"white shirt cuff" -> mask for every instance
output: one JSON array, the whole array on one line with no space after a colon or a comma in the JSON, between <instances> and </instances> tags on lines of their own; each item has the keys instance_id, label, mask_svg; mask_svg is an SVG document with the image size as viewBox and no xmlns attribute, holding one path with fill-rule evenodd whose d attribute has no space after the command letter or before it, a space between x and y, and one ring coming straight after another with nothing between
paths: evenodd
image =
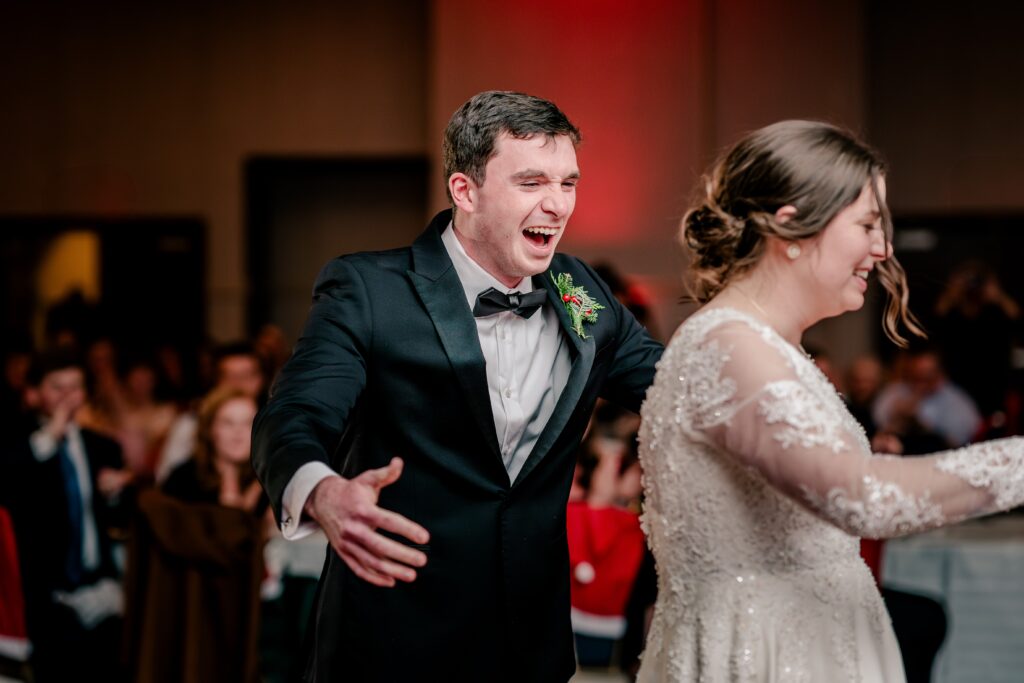
<instances>
[{"instance_id":1,"label":"white shirt cuff","mask_svg":"<svg viewBox=\"0 0 1024 683\"><path fill-rule=\"evenodd\" d=\"M51 434L44 429L40 429L32 433L29 438L30 447L36 460L40 462L45 462L55 455L58 447L58 442Z\"/></svg>"},{"instance_id":2,"label":"white shirt cuff","mask_svg":"<svg viewBox=\"0 0 1024 683\"><path fill-rule=\"evenodd\" d=\"M306 501L316 485L326 478L339 475L324 463L317 461L307 463L299 468L285 488L282 499L282 512L281 531L284 538L290 540L295 540L307 536L319 528L318 524L310 518L303 519L303 512Z\"/></svg>"}]
</instances>

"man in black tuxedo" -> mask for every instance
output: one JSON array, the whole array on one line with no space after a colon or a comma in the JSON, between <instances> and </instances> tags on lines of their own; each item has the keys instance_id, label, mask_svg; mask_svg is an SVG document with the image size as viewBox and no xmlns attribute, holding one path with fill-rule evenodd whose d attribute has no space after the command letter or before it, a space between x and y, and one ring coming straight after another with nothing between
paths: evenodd
<instances>
[{"instance_id":1,"label":"man in black tuxedo","mask_svg":"<svg viewBox=\"0 0 1024 683\"><path fill-rule=\"evenodd\" d=\"M576 203L578 131L552 103L520 93L484 92L467 101L451 118L443 140L445 176L453 210L440 213L410 248L345 256L329 262L320 274L305 329L254 427L253 462L288 538L319 524L331 541L314 612L306 679L318 681L566 681L575 671L569 612L569 575L566 540L566 505L577 449L598 396L637 411L662 351L587 264L554 252Z\"/></svg>"},{"instance_id":2,"label":"man in black tuxedo","mask_svg":"<svg viewBox=\"0 0 1024 683\"><path fill-rule=\"evenodd\" d=\"M0 476L10 482L4 497L12 516L21 571L28 635L33 647L32 664L37 681L118 681L119 673L121 614L123 600L109 532L117 514L120 494L132 475L122 468L121 448L114 441L77 425L73 416L85 401L85 375L83 366L73 352L58 350L42 354L34 362L28 378L37 396L38 410L16 434L7 434Z\"/></svg>"}]
</instances>

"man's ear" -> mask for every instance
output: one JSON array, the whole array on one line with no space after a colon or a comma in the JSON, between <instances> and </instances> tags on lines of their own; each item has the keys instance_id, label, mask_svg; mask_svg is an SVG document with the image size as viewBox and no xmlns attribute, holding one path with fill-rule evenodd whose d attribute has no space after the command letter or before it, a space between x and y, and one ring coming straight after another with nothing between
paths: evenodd
<instances>
[{"instance_id":1,"label":"man's ear","mask_svg":"<svg viewBox=\"0 0 1024 683\"><path fill-rule=\"evenodd\" d=\"M784 224L793 218L794 218L798 211L797 208L791 205L785 205L776 211L775 215L775 219L778 224Z\"/></svg>"},{"instance_id":2,"label":"man's ear","mask_svg":"<svg viewBox=\"0 0 1024 683\"><path fill-rule=\"evenodd\" d=\"M474 211L477 199L477 187L473 180L465 174L460 172L456 172L451 175L448 180L448 186L455 208L462 212L471 213Z\"/></svg>"}]
</instances>

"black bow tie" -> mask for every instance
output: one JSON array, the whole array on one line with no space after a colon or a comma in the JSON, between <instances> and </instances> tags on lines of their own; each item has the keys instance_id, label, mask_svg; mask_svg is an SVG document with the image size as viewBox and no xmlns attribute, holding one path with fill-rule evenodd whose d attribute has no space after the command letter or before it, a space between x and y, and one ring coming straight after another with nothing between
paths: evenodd
<instances>
[{"instance_id":1,"label":"black bow tie","mask_svg":"<svg viewBox=\"0 0 1024 683\"><path fill-rule=\"evenodd\" d=\"M506 311L511 311L525 319L530 318L544 303L547 298L547 292L543 289L538 289L528 293L513 292L508 294L499 291L492 287L479 294L473 310L474 317L483 317Z\"/></svg>"}]
</instances>

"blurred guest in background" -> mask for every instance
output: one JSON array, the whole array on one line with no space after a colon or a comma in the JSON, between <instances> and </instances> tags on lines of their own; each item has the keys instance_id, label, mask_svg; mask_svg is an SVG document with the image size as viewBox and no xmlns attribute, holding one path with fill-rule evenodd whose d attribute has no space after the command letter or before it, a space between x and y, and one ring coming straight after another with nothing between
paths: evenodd
<instances>
[{"instance_id":1,"label":"blurred guest in background","mask_svg":"<svg viewBox=\"0 0 1024 683\"><path fill-rule=\"evenodd\" d=\"M116 666L120 644L120 621L123 599L109 533L122 490L131 480L131 474L123 469L118 443L79 426L74 417L86 398L84 365L68 350L58 350L41 355L35 362L28 377L38 396L38 409L16 439L12 437L5 447L4 477L17 482L7 493L21 564L28 630L33 649L32 662L37 681L120 681Z\"/></svg>"},{"instance_id":2,"label":"blurred guest in background","mask_svg":"<svg viewBox=\"0 0 1024 683\"><path fill-rule=\"evenodd\" d=\"M250 465L251 428L257 409L256 400L241 390L220 386L200 403L195 457L185 460L170 475L160 491L152 490L139 494L139 515L130 546L128 594L128 637L129 666L137 680L149 683L232 680L257 683L260 588L264 572L262 555L268 526L273 526L268 503Z\"/></svg>"},{"instance_id":3,"label":"blurred guest in background","mask_svg":"<svg viewBox=\"0 0 1024 683\"><path fill-rule=\"evenodd\" d=\"M262 403L266 382L260 358L253 345L246 342L236 342L219 347L213 352L216 382L214 389L229 388L239 391L258 403ZM163 482L172 470L192 456L197 447L196 438L199 418L194 410L179 414L171 426L156 465L156 482Z\"/></svg>"},{"instance_id":4,"label":"blurred guest in background","mask_svg":"<svg viewBox=\"0 0 1024 683\"><path fill-rule=\"evenodd\" d=\"M567 510L567 532L570 560L571 614L578 661L581 665L606 667L613 664L614 645L624 636L627 627L625 611L644 553L644 541L638 518L640 494L642 490L640 465L636 453L636 432L638 416L604 403L595 413L594 425L581 447ZM619 433L617 428L632 426L631 432Z\"/></svg>"},{"instance_id":5,"label":"blurred guest in background","mask_svg":"<svg viewBox=\"0 0 1024 683\"><path fill-rule=\"evenodd\" d=\"M903 442L903 454L918 454L962 446L970 442L982 425L981 417L972 399L966 393L947 378L939 354L933 349L919 349L908 354L905 362L903 379L888 385L880 393L873 409L873 417L879 430L896 436Z\"/></svg>"},{"instance_id":6,"label":"blurred guest in background","mask_svg":"<svg viewBox=\"0 0 1024 683\"><path fill-rule=\"evenodd\" d=\"M846 371L845 390L845 396L847 407L852 415L864 428L869 440L873 437L877 430L872 413L872 407L882 387L884 377L882 364L875 356L867 355L855 358Z\"/></svg>"},{"instance_id":7,"label":"blurred guest in background","mask_svg":"<svg viewBox=\"0 0 1024 683\"><path fill-rule=\"evenodd\" d=\"M156 465L162 446L177 413L174 404L163 399L158 393L158 369L155 361L147 355L140 355L124 364L124 371L121 377L121 402L115 416L115 433L122 446L126 465L142 480L153 481Z\"/></svg>"},{"instance_id":8,"label":"blurred guest in background","mask_svg":"<svg viewBox=\"0 0 1024 683\"><path fill-rule=\"evenodd\" d=\"M179 464L170 474L163 486L164 492L173 497L190 502L216 503L225 506L261 513L267 508L267 502L250 464L251 430L257 407L256 401L248 392L228 386L221 386L206 396L199 407L198 428L194 456Z\"/></svg>"},{"instance_id":9,"label":"blurred guest in background","mask_svg":"<svg viewBox=\"0 0 1024 683\"><path fill-rule=\"evenodd\" d=\"M971 396L984 416L990 416L1004 410L1011 368L1011 355L1020 317L1020 305L1003 290L996 272L988 265L979 261L967 261L954 270L936 304L936 321L932 330L934 341L941 352L944 363L951 379Z\"/></svg>"}]
</instances>

